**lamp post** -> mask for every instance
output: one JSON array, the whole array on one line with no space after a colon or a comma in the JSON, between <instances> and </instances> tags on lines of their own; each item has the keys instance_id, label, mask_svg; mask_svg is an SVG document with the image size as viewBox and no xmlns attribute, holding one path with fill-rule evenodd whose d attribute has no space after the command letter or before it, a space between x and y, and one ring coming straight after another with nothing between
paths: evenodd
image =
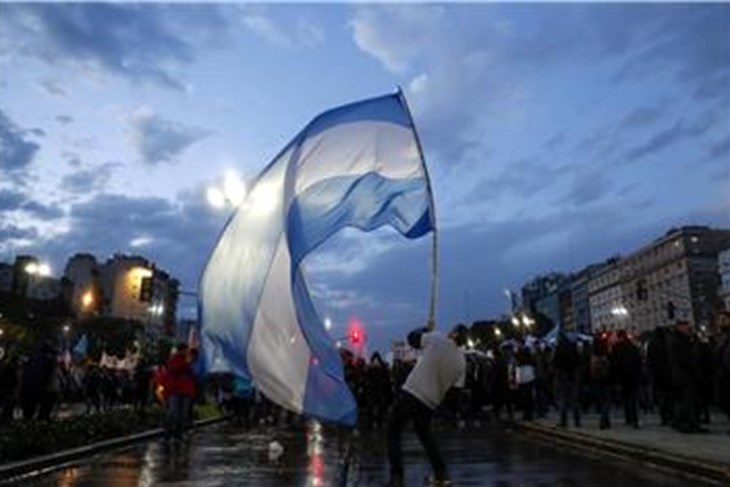
<instances>
[{"instance_id":1,"label":"lamp post","mask_svg":"<svg viewBox=\"0 0 730 487\"><path fill-rule=\"evenodd\" d=\"M611 309L611 314L617 319L619 326L625 325L625 320L629 317L629 313L628 309L622 304L618 304Z\"/></svg>"},{"instance_id":2,"label":"lamp post","mask_svg":"<svg viewBox=\"0 0 730 487\"><path fill-rule=\"evenodd\" d=\"M68 349L69 347L69 333L71 329L71 328L69 324L65 324L62 328L64 339L65 344L65 348Z\"/></svg>"}]
</instances>

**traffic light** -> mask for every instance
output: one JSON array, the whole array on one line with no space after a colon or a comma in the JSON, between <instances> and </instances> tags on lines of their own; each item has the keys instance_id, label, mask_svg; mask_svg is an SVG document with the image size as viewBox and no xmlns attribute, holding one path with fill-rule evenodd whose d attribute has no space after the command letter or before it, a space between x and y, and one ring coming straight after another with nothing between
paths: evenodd
<instances>
[{"instance_id":1,"label":"traffic light","mask_svg":"<svg viewBox=\"0 0 730 487\"><path fill-rule=\"evenodd\" d=\"M362 339L362 335L360 331L356 329L354 329L350 331L350 342L354 345L359 345Z\"/></svg>"},{"instance_id":2,"label":"traffic light","mask_svg":"<svg viewBox=\"0 0 730 487\"><path fill-rule=\"evenodd\" d=\"M152 277L144 277L141 279L140 288L139 301L144 302L151 302L152 298L153 284Z\"/></svg>"}]
</instances>

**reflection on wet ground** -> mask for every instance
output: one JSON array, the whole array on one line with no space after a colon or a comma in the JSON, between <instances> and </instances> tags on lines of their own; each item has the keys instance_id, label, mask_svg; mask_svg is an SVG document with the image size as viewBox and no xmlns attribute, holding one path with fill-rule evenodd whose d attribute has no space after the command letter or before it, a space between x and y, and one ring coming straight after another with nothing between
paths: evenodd
<instances>
[{"instance_id":1,"label":"reflection on wet ground","mask_svg":"<svg viewBox=\"0 0 730 487\"><path fill-rule=\"evenodd\" d=\"M145 443L124 450L97 456L60 471L25 481L23 485L92 486L124 487L153 485L196 486L277 486L384 485L388 479L384 431L365 432L353 439L349 467L346 471L343 463L351 437L343 432L325 430L312 422L305 431L261 427L248 432L232 424L220 424L198 430L179 446L167 446L160 441ZM609 461L605 462L564 452L509 431L482 428L463 430L442 430L435 433L450 467L450 472L455 486L629 486L636 485L691 486L687 481L634 465ZM429 471L422 450L414 436L406 435L403 442L406 465L407 485L421 486ZM278 457L273 441L278 442L284 450ZM346 484L341 482L346 473Z\"/></svg>"}]
</instances>

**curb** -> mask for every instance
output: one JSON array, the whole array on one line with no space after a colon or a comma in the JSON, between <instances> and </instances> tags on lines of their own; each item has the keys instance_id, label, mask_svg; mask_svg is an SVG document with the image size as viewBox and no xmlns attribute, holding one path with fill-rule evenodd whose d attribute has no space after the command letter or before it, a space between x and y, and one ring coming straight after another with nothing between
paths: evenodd
<instances>
[{"instance_id":1,"label":"curb","mask_svg":"<svg viewBox=\"0 0 730 487\"><path fill-rule=\"evenodd\" d=\"M525 422L514 422L514 427L520 431L529 434L547 442L572 449L584 453L606 455L623 460L627 460L651 467L669 471L685 477L715 485L730 485L730 464L719 463L667 452L659 449L620 441L593 437L585 434L558 429Z\"/></svg>"},{"instance_id":2,"label":"curb","mask_svg":"<svg viewBox=\"0 0 730 487\"><path fill-rule=\"evenodd\" d=\"M0 482L5 483L10 481L19 480L24 477L41 475L63 467L69 463L82 458L98 454L106 451L128 446L132 444L162 436L164 432L161 427L127 436L105 440L87 445L25 460L22 460L0 465ZM194 427L198 428L227 420L228 416L217 417L194 421Z\"/></svg>"}]
</instances>

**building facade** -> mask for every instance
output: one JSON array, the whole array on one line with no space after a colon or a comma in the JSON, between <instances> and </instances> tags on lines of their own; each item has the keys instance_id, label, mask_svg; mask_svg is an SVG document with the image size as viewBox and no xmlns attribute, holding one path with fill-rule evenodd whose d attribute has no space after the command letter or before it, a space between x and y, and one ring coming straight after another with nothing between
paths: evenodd
<instances>
[{"instance_id":1,"label":"building facade","mask_svg":"<svg viewBox=\"0 0 730 487\"><path fill-rule=\"evenodd\" d=\"M729 248L719 253L718 258L718 268L720 276L720 287L718 295L721 305L724 309L730 311L730 248Z\"/></svg>"},{"instance_id":2,"label":"building facade","mask_svg":"<svg viewBox=\"0 0 730 487\"><path fill-rule=\"evenodd\" d=\"M64 276L73 284L72 307L78 319L96 315L136 320L144 324L150 336L154 337L174 333L174 327L179 289L179 282L144 257L116 254L101 265L92 254L77 254L69 259Z\"/></svg>"},{"instance_id":3,"label":"building facade","mask_svg":"<svg viewBox=\"0 0 730 487\"><path fill-rule=\"evenodd\" d=\"M589 284L593 275L603 267L603 264L592 264L583 269L575 274L572 281L570 290L572 307L572 312L575 331L585 334L591 334L593 330L591 315L589 288Z\"/></svg>"},{"instance_id":4,"label":"building facade","mask_svg":"<svg viewBox=\"0 0 730 487\"><path fill-rule=\"evenodd\" d=\"M570 296L570 290L572 281L570 276L560 273L551 273L546 275L537 277L523 286L521 291L523 307L533 314L539 313L550 319L554 325L560 328L573 326L572 300Z\"/></svg>"},{"instance_id":5,"label":"building facade","mask_svg":"<svg viewBox=\"0 0 730 487\"><path fill-rule=\"evenodd\" d=\"M718 254L730 246L730 230L720 230L702 226L688 226L669 230L665 235L622 259L620 267L621 295L631 324L640 332L671 324L678 319L683 319L702 329L710 329L714 324L716 312L721 306L717 291L720 286L720 277L718 269Z\"/></svg>"},{"instance_id":6,"label":"building facade","mask_svg":"<svg viewBox=\"0 0 730 487\"><path fill-rule=\"evenodd\" d=\"M623 309L623 295L620 283L620 257L614 257L594 269L588 281L588 294L591 324L594 331L598 331L624 328L626 324L626 319Z\"/></svg>"}]
</instances>

